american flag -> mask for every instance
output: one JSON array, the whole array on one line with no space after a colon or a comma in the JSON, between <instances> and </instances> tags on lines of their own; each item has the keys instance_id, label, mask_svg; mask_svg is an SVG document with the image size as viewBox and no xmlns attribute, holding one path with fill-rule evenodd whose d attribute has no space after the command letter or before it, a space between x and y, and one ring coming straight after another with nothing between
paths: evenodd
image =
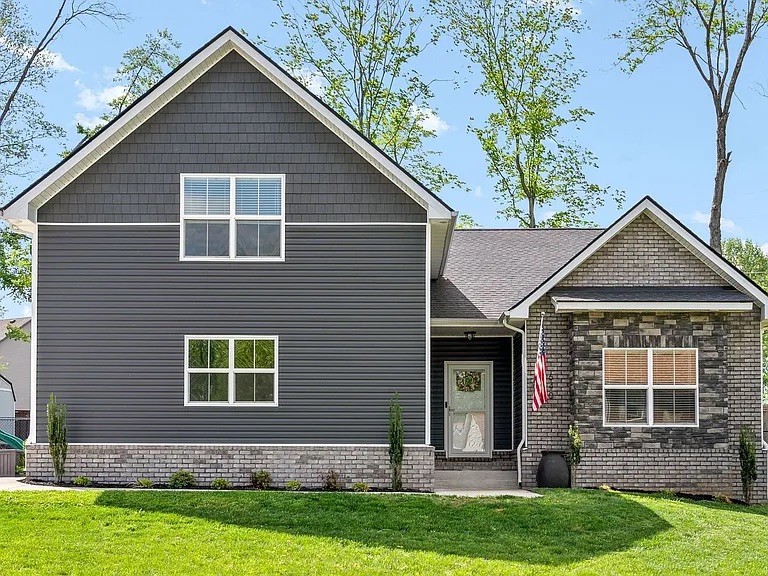
<instances>
[{"instance_id":1,"label":"american flag","mask_svg":"<svg viewBox=\"0 0 768 576\"><path fill-rule=\"evenodd\" d=\"M532 411L538 411L541 406L549 400L547 385L547 362L546 339L543 322L545 318L542 316L539 335L537 357L535 365L535 380L533 394Z\"/></svg>"}]
</instances>

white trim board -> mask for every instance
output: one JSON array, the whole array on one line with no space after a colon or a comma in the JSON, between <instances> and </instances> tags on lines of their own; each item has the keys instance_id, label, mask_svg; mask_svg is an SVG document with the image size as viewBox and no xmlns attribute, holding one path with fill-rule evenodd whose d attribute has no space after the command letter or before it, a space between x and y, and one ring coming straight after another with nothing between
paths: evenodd
<instances>
[{"instance_id":1,"label":"white trim board","mask_svg":"<svg viewBox=\"0 0 768 576\"><path fill-rule=\"evenodd\" d=\"M679 242L707 265L711 267L734 286L740 289L760 303L762 321L768 320L768 295L740 271L715 252L652 199L646 196L600 235L581 252L574 257L527 296L507 311L501 316L513 320L522 320L529 317L530 307L613 238L641 215L646 214Z\"/></svg>"},{"instance_id":2,"label":"white trim board","mask_svg":"<svg viewBox=\"0 0 768 576\"><path fill-rule=\"evenodd\" d=\"M348 447L355 448L360 447L383 448L388 448L390 444L366 444L360 443L356 444L352 443L347 444L321 443L200 443L178 442L173 443L165 442L126 442L122 443L106 442L71 442L67 445L74 446L124 446L128 447L139 446L165 446L172 447L179 446L202 447L302 447L316 447L329 448ZM404 447L423 448L432 447L426 444L411 444L405 443ZM48 442L27 442L40 446L47 446Z\"/></svg>"},{"instance_id":3,"label":"white trim board","mask_svg":"<svg viewBox=\"0 0 768 576\"><path fill-rule=\"evenodd\" d=\"M751 311L755 305L750 302L734 302L730 301L718 302L635 302L605 301L601 302L591 301L576 301L558 302L555 298L551 298L556 312L603 311L672 311L677 312L700 311L730 312L739 311Z\"/></svg>"},{"instance_id":4,"label":"white trim board","mask_svg":"<svg viewBox=\"0 0 768 576\"><path fill-rule=\"evenodd\" d=\"M394 184L426 210L429 218L452 219L455 213L398 165L245 38L230 27L217 36L114 120L95 137L8 205L2 212L3 217L22 229L27 222L35 223L35 209L49 200L174 98L232 51L236 52L370 163Z\"/></svg>"}]
</instances>

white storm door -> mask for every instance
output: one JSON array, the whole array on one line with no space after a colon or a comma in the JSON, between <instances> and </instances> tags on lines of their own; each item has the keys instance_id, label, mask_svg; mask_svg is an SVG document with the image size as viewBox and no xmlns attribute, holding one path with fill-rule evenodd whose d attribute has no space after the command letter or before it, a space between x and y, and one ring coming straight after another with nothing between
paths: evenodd
<instances>
[{"instance_id":1,"label":"white storm door","mask_svg":"<svg viewBox=\"0 0 768 576\"><path fill-rule=\"evenodd\" d=\"M446 391L445 415L446 429L445 444L447 457L490 457L492 452L492 408L493 362L445 362Z\"/></svg>"}]
</instances>

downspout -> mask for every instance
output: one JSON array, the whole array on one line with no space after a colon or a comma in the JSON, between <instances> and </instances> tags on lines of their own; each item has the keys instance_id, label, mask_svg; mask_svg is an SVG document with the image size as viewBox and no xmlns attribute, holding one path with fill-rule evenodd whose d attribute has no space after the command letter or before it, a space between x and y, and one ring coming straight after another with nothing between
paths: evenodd
<instances>
[{"instance_id":1,"label":"downspout","mask_svg":"<svg viewBox=\"0 0 768 576\"><path fill-rule=\"evenodd\" d=\"M517 462L517 474L518 486L522 489L522 451L527 443L527 352L526 331L511 325L508 322L508 317L505 313L502 317L502 323L504 327L520 334L522 339L522 359L521 363L522 367L521 379L522 391L522 408L521 412L522 418L522 435L521 440L516 448Z\"/></svg>"}]
</instances>

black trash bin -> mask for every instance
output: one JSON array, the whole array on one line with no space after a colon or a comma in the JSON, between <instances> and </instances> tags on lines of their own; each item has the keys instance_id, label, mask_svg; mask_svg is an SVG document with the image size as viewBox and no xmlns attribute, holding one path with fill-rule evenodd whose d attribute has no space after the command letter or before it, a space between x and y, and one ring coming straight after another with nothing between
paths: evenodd
<instances>
[{"instance_id":1,"label":"black trash bin","mask_svg":"<svg viewBox=\"0 0 768 576\"><path fill-rule=\"evenodd\" d=\"M547 488L567 488L570 484L570 475L564 452L554 451L542 451L542 456L538 466L536 477L538 487Z\"/></svg>"}]
</instances>

